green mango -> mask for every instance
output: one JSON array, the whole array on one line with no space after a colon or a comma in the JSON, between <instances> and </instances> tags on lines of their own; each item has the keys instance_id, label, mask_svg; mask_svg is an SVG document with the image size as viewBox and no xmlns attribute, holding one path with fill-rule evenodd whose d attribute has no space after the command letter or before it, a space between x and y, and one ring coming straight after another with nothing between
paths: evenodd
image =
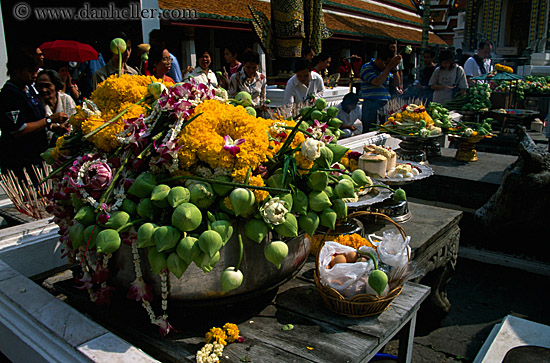
<instances>
[{"instance_id":1,"label":"green mango","mask_svg":"<svg viewBox=\"0 0 550 363\"><path fill-rule=\"evenodd\" d=\"M143 173L138 176L134 182L130 187L128 191L129 194L136 196L142 199L150 197L151 193L156 185L156 180L155 176L149 173Z\"/></svg>"},{"instance_id":2,"label":"green mango","mask_svg":"<svg viewBox=\"0 0 550 363\"><path fill-rule=\"evenodd\" d=\"M335 199L331 208L335 211L337 215L337 219L341 219L346 217L348 213L347 204L341 199Z\"/></svg>"},{"instance_id":3,"label":"green mango","mask_svg":"<svg viewBox=\"0 0 550 363\"><path fill-rule=\"evenodd\" d=\"M152 240L153 234L157 226L151 223L144 223L144 224L140 226L137 232L137 247L139 248L150 247L155 245L154 241Z\"/></svg>"},{"instance_id":4,"label":"green mango","mask_svg":"<svg viewBox=\"0 0 550 363\"><path fill-rule=\"evenodd\" d=\"M305 231L305 232L311 236L312 236L316 233L315 232L319 225L320 221L319 217L316 212L311 211L304 215L300 216L298 220L299 224L299 227Z\"/></svg>"},{"instance_id":5,"label":"green mango","mask_svg":"<svg viewBox=\"0 0 550 363\"><path fill-rule=\"evenodd\" d=\"M403 189L399 188L394 192L393 200L398 202L407 200L405 191Z\"/></svg>"},{"instance_id":6,"label":"green mango","mask_svg":"<svg viewBox=\"0 0 550 363\"><path fill-rule=\"evenodd\" d=\"M334 230L336 226L337 214L334 210L330 208L326 208L321 212L320 219L320 224L325 227L330 228L328 229Z\"/></svg>"},{"instance_id":7,"label":"green mango","mask_svg":"<svg viewBox=\"0 0 550 363\"><path fill-rule=\"evenodd\" d=\"M194 204L201 209L206 209L210 207L214 202L216 197L212 188L210 184L204 182L202 183L197 183L189 187L190 197L190 202Z\"/></svg>"},{"instance_id":8,"label":"green mango","mask_svg":"<svg viewBox=\"0 0 550 363\"><path fill-rule=\"evenodd\" d=\"M275 226L275 232L281 236L288 237L296 237L298 234L298 223L296 217L291 213L287 213L285 216L285 222Z\"/></svg>"},{"instance_id":9,"label":"green mango","mask_svg":"<svg viewBox=\"0 0 550 363\"><path fill-rule=\"evenodd\" d=\"M336 162L340 161L343 156L349 151L349 148L336 144L330 143L325 146L328 148L332 151L333 155L333 161Z\"/></svg>"},{"instance_id":10,"label":"green mango","mask_svg":"<svg viewBox=\"0 0 550 363\"><path fill-rule=\"evenodd\" d=\"M329 180L328 175L328 173L324 171L316 171L308 175L308 184L312 190L317 191L323 191L328 185Z\"/></svg>"},{"instance_id":11,"label":"green mango","mask_svg":"<svg viewBox=\"0 0 550 363\"><path fill-rule=\"evenodd\" d=\"M152 239L156 246L159 252L166 251L176 247L180 239L180 232L176 228L169 226L161 226L156 228L153 234Z\"/></svg>"},{"instance_id":12,"label":"green mango","mask_svg":"<svg viewBox=\"0 0 550 363\"><path fill-rule=\"evenodd\" d=\"M176 248L176 252L180 258L184 260L189 265L201 252L198 243L198 238L190 237L192 236L188 236L181 239Z\"/></svg>"},{"instance_id":13,"label":"green mango","mask_svg":"<svg viewBox=\"0 0 550 363\"><path fill-rule=\"evenodd\" d=\"M223 247L223 240L220 234L213 230L208 230L203 232L200 236L198 241L199 247L205 253L211 258Z\"/></svg>"},{"instance_id":14,"label":"green mango","mask_svg":"<svg viewBox=\"0 0 550 363\"><path fill-rule=\"evenodd\" d=\"M145 198L141 200L140 201L137 206L137 212L139 216L145 219L152 220L154 220L157 214L157 210L150 199L149 198Z\"/></svg>"},{"instance_id":15,"label":"green mango","mask_svg":"<svg viewBox=\"0 0 550 363\"><path fill-rule=\"evenodd\" d=\"M90 249L96 246L96 243L97 235L104 229L99 226L95 225L90 225L84 229L84 238L83 242L86 247L87 245L89 250ZM93 235L92 233L93 230Z\"/></svg>"},{"instance_id":16,"label":"green mango","mask_svg":"<svg viewBox=\"0 0 550 363\"><path fill-rule=\"evenodd\" d=\"M160 184L155 186L151 193L151 200L155 206L161 208L165 208L169 206L170 205L167 199L171 189L168 185L162 184Z\"/></svg>"},{"instance_id":17,"label":"green mango","mask_svg":"<svg viewBox=\"0 0 550 363\"><path fill-rule=\"evenodd\" d=\"M74 218L76 221L85 226L88 226L94 224L96 220L96 215L94 211L94 208L90 206L82 206L77 212Z\"/></svg>"},{"instance_id":18,"label":"green mango","mask_svg":"<svg viewBox=\"0 0 550 363\"><path fill-rule=\"evenodd\" d=\"M292 211L296 213L301 215L305 215L307 213L308 205L308 198L306 194L302 191L300 190L296 190L293 194L293 202Z\"/></svg>"},{"instance_id":19,"label":"green mango","mask_svg":"<svg viewBox=\"0 0 550 363\"><path fill-rule=\"evenodd\" d=\"M335 187L335 191L336 195L340 198L353 198L355 195L354 186L353 182L347 179L341 179Z\"/></svg>"},{"instance_id":20,"label":"green mango","mask_svg":"<svg viewBox=\"0 0 550 363\"><path fill-rule=\"evenodd\" d=\"M268 234L268 229L267 225L263 220L255 219L253 218L246 223L244 229L245 236L254 241L260 244Z\"/></svg>"},{"instance_id":21,"label":"green mango","mask_svg":"<svg viewBox=\"0 0 550 363\"><path fill-rule=\"evenodd\" d=\"M219 233L222 238L223 244L224 245L228 242L231 237L233 233L233 227L231 223L229 221L225 220L219 220L212 223L211 224L210 228L215 231Z\"/></svg>"},{"instance_id":22,"label":"green mango","mask_svg":"<svg viewBox=\"0 0 550 363\"><path fill-rule=\"evenodd\" d=\"M150 247L148 251L148 260L153 274L158 275L163 269L167 267L167 263L165 254L162 252L156 251L158 250L154 247Z\"/></svg>"},{"instance_id":23,"label":"green mango","mask_svg":"<svg viewBox=\"0 0 550 363\"><path fill-rule=\"evenodd\" d=\"M325 192L323 191L314 191L310 192L308 197L309 203L309 208L314 211L316 212L320 212L326 208L327 208L333 205L332 204L329 198Z\"/></svg>"},{"instance_id":24,"label":"green mango","mask_svg":"<svg viewBox=\"0 0 550 363\"><path fill-rule=\"evenodd\" d=\"M202 222L202 214L200 210L193 204L189 203L182 203L173 212L171 220L173 225L181 231L186 232L195 230Z\"/></svg>"},{"instance_id":25,"label":"green mango","mask_svg":"<svg viewBox=\"0 0 550 363\"><path fill-rule=\"evenodd\" d=\"M132 216L136 215L137 211L137 204L131 200L126 198L126 199L123 200L120 210L124 211L130 215Z\"/></svg>"},{"instance_id":26,"label":"green mango","mask_svg":"<svg viewBox=\"0 0 550 363\"><path fill-rule=\"evenodd\" d=\"M241 271L234 268L236 267L227 267L222 273L220 279L223 292L228 292L237 288L241 286L243 279L243 275Z\"/></svg>"},{"instance_id":27,"label":"green mango","mask_svg":"<svg viewBox=\"0 0 550 363\"><path fill-rule=\"evenodd\" d=\"M190 193L188 189L184 187L180 186L176 186L176 187L171 188L168 194L167 198L168 204L174 208L175 208L182 204L182 203L186 203L189 202L190 198Z\"/></svg>"},{"instance_id":28,"label":"green mango","mask_svg":"<svg viewBox=\"0 0 550 363\"><path fill-rule=\"evenodd\" d=\"M368 283L370 287L374 289L377 293L378 295L382 295L388 283L388 276L383 271L379 270L375 270L370 273L370 274L368 278Z\"/></svg>"},{"instance_id":29,"label":"green mango","mask_svg":"<svg viewBox=\"0 0 550 363\"><path fill-rule=\"evenodd\" d=\"M264 254L267 260L274 264L280 270L282 263L288 254L288 248L287 244L281 241L274 241L267 244L264 250Z\"/></svg>"},{"instance_id":30,"label":"green mango","mask_svg":"<svg viewBox=\"0 0 550 363\"><path fill-rule=\"evenodd\" d=\"M83 245L84 241L84 229L85 229L84 225L83 225L79 223L75 223L74 225L70 227L69 232L69 237L71 241L72 249L76 250L81 246Z\"/></svg>"},{"instance_id":31,"label":"green mango","mask_svg":"<svg viewBox=\"0 0 550 363\"><path fill-rule=\"evenodd\" d=\"M231 193L229 197L232 206L236 216L238 216L245 212L249 209L254 205L255 199L254 194L249 189L241 188L235 188Z\"/></svg>"},{"instance_id":32,"label":"green mango","mask_svg":"<svg viewBox=\"0 0 550 363\"><path fill-rule=\"evenodd\" d=\"M98 233L96 240L97 252L107 254L112 253L116 251L120 248L121 243L121 239L119 233L113 229L106 229Z\"/></svg>"},{"instance_id":33,"label":"green mango","mask_svg":"<svg viewBox=\"0 0 550 363\"><path fill-rule=\"evenodd\" d=\"M118 211L113 213L112 213L109 219L105 224L105 228L110 228L115 230L120 228L126 225L130 220L130 216L127 212L123 211Z\"/></svg>"},{"instance_id":34,"label":"green mango","mask_svg":"<svg viewBox=\"0 0 550 363\"><path fill-rule=\"evenodd\" d=\"M169 271L173 273L178 279L181 278L181 277L188 267L190 263L187 263L183 260L174 252L172 252L168 257L166 260L166 265Z\"/></svg>"},{"instance_id":35,"label":"green mango","mask_svg":"<svg viewBox=\"0 0 550 363\"><path fill-rule=\"evenodd\" d=\"M215 193L220 196L225 196L229 194L234 187L233 186L223 185L222 184L212 183L212 187ZM225 175L223 176L219 176L214 179L217 180L228 182L232 181L230 177Z\"/></svg>"}]
</instances>

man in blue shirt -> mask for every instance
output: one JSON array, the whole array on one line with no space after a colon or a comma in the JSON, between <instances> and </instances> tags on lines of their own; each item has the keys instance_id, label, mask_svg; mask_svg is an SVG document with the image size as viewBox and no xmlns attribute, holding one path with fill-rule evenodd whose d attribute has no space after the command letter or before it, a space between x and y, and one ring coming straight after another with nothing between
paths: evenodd
<instances>
[{"instance_id":1,"label":"man in blue shirt","mask_svg":"<svg viewBox=\"0 0 550 363\"><path fill-rule=\"evenodd\" d=\"M381 46L377 52L377 57L362 66L360 73L361 82L361 97L363 98L362 113L363 133L369 132L371 128L378 124L380 120L386 116L387 110L387 102L392 98L389 91L390 81L396 88L399 84L399 77L392 74L402 58L400 55L395 56L387 46Z\"/></svg>"}]
</instances>

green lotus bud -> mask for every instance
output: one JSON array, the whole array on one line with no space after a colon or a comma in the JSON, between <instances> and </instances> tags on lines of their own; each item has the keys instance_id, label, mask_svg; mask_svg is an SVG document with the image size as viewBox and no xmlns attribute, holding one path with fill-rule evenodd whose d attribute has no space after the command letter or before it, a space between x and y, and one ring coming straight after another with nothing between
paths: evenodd
<instances>
[{"instance_id":1,"label":"green lotus bud","mask_svg":"<svg viewBox=\"0 0 550 363\"><path fill-rule=\"evenodd\" d=\"M88 249L90 249L96 246L96 242L97 236L103 229L100 227L96 225L90 225L84 229L84 238L83 242L86 247L87 245Z\"/></svg>"},{"instance_id":2,"label":"green lotus bud","mask_svg":"<svg viewBox=\"0 0 550 363\"><path fill-rule=\"evenodd\" d=\"M285 193L287 194L281 194L277 196L282 200L286 202L286 208L289 210L291 210L293 205L293 198L291 194L289 193Z\"/></svg>"},{"instance_id":3,"label":"green lotus bud","mask_svg":"<svg viewBox=\"0 0 550 363\"><path fill-rule=\"evenodd\" d=\"M186 232L195 230L202 222L202 216L201 212L194 204L188 203L182 203L173 212L171 220L173 225L181 231Z\"/></svg>"},{"instance_id":4,"label":"green lotus bud","mask_svg":"<svg viewBox=\"0 0 550 363\"><path fill-rule=\"evenodd\" d=\"M315 171L308 176L309 186L315 191L323 191L328 185L329 180L328 175L328 173L324 171Z\"/></svg>"},{"instance_id":5,"label":"green lotus bud","mask_svg":"<svg viewBox=\"0 0 550 363\"><path fill-rule=\"evenodd\" d=\"M108 228L115 229L115 230L120 228L127 224L130 220L130 215L127 213L123 211L119 211L112 213L109 219L105 224L105 227Z\"/></svg>"},{"instance_id":6,"label":"green lotus bud","mask_svg":"<svg viewBox=\"0 0 550 363\"><path fill-rule=\"evenodd\" d=\"M315 161L320 167L325 168L330 168L333 162L333 152L328 147L324 146L320 148L320 156Z\"/></svg>"},{"instance_id":7,"label":"green lotus bud","mask_svg":"<svg viewBox=\"0 0 550 363\"><path fill-rule=\"evenodd\" d=\"M171 189L168 185L162 184L155 186L151 194L151 198L150 198L154 205L160 208L165 208L169 206L169 203L167 199Z\"/></svg>"},{"instance_id":8,"label":"green lotus bud","mask_svg":"<svg viewBox=\"0 0 550 363\"><path fill-rule=\"evenodd\" d=\"M253 107L249 106L245 107L246 112L250 115L254 117L257 117L257 113L255 109Z\"/></svg>"},{"instance_id":9,"label":"green lotus bud","mask_svg":"<svg viewBox=\"0 0 550 363\"><path fill-rule=\"evenodd\" d=\"M334 210L330 208L326 208L321 212L320 219L320 223L321 225L331 229L332 230L334 230L336 226L337 214Z\"/></svg>"},{"instance_id":10,"label":"green lotus bud","mask_svg":"<svg viewBox=\"0 0 550 363\"><path fill-rule=\"evenodd\" d=\"M300 190L296 190L293 194L293 204L292 211L298 214L303 215L307 214L308 204L308 198L306 194Z\"/></svg>"},{"instance_id":11,"label":"green lotus bud","mask_svg":"<svg viewBox=\"0 0 550 363\"><path fill-rule=\"evenodd\" d=\"M143 173L138 176L134 182L130 187L128 191L129 194L136 196L140 198L146 198L150 197L150 195L156 184L156 179L154 175L147 173Z\"/></svg>"},{"instance_id":12,"label":"green lotus bud","mask_svg":"<svg viewBox=\"0 0 550 363\"><path fill-rule=\"evenodd\" d=\"M217 251L218 252L223 246L223 240L220 234L213 230L207 230L201 234L198 241L199 247L203 252L207 253L211 259Z\"/></svg>"},{"instance_id":13,"label":"green lotus bud","mask_svg":"<svg viewBox=\"0 0 550 363\"><path fill-rule=\"evenodd\" d=\"M352 198L355 196L354 185L350 180L346 179L341 179L335 187L335 191L336 195L340 198Z\"/></svg>"},{"instance_id":14,"label":"green lotus bud","mask_svg":"<svg viewBox=\"0 0 550 363\"><path fill-rule=\"evenodd\" d=\"M346 179L350 181L354 187L355 188L359 186L353 179L350 175L344 174L343 174L339 177L339 181L340 180Z\"/></svg>"},{"instance_id":15,"label":"green lotus bud","mask_svg":"<svg viewBox=\"0 0 550 363\"><path fill-rule=\"evenodd\" d=\"M304 215L300 216L298 220L300 228L304 230L305 232L311 236L312 236L316 233L315 232L319 225L320 221L319 217L316 212L311 211Z\"/></svg>"},{"instance_id":16,"label":"green lotus bud","mask_svg":"<svg viewBox=\"0 0 550 363\"><path fill-rule=\"evenodd\" d=\"M151 223L144 223L144 224L140 226L137 232L137 247L140 248L154 246L155 244L152 238L154 232L157 227L157 226Z\"/></svg>"},{"instance_id":17,"label":"green lotus bud","mask_svg":"<svg viewBox=\"0 0 550 363\"><path fill-rule=\"evenodd\" d=\"M280 270L282 263L288 254L288 248L287 244L281 241L274 241L267 244L264 250L264 254L267 260L274 264Z\"/></svg>"},{"instance_id":18,"label":"green lotus bud","mask_svg":"<svg viewBox=\"0 0 550 363\"><path fill-rule=\"evenodd\" d=\"M309 208L314 211L316 212L320 212L326 208L327 208L333 205L332 204L329 198L325 192L323 191L314 191L310 192L308 197L309 201Z\"/></svg>"},{"instance_id":19,"label":"green lotus bud","mask_svg":"<svg viewBox=\"0 0 550 363\"><path fill-rule=\"evenodd\" d=\"M145 198L139 201L137 208L137 212L139 216L145 219L154 220L157 213L157 209L149 198Z\"/></svg>"},{"instance_id":20,"label":"green lotus bud","mask_svg":"<svg viewBox=\"0 0 550 363\"><path fill-rule=\"evenodd\" d=\"M121 243L121 239L119 233L112 229L106 229L98 233L96 240L97 252L102 253L108 254L117 251L120 247Z\"/></svg>"},{"instance_id":21,"label":"green lotus bud","mask_svg":"<svg viewBox=\"0 0 550 363\"><path fill-rule=\"evenodd\" d=\"M126 52L127 46L125 40L121 38L114 38L110 43L110 49L113 54L117 54Z\"/></svg>"},{"instance_id":22,"label":"green lotus bud","mask_svg":"<svg viewBox=\"0 0 550 363\"><path fill-rule=\"evenodd\" d=\"M266 180L266 184L268 187L279 188L284 188L283 180L283 176L282 174L276 173L271 176Z\"/></svg>"},{"instance_id":23,"label":"green lotus bud","mask_svg":"<svg viewBox=\"0 0 550 363\"><path fill-rule=\"evenodd\" d=\"M311 106L307 106L302 108L301 107L300 114L301 116L305 118L310 112L312 109L312 107Z\"/></svg>"},{"instance_id":24,"label":"green lotus bud","mask_svg":"<svg viewBox=\"0 0 550 363\"><path fill-rule=\"evenodd\" d=\"M176 248L176 252L180 258L184 260L189 265L201 252L198 243L198 239L190 236L188 236L181 239Z\"/></svg>"},{"instance_id":25,"label":"green lotus bud","mask_svg":"<svg viewBox=\"0 0 550 363\"><path fill-rule=\"evenodd\" d=\"M315 110L311 112L311 120L315 120L322 121L324 115L322 114L324 113L319 110Z\"/></svg>"},{"instance_id":26,"label":"green lotus bud","mask_svg":"<svg viewBox=\"0 0 550 363\"><path fill-rule=\"evenodd\" d=\"M174 208L178 207L180 204L189 202L190 198L190 193L188 189L184 187L180 186L176 186L176 187L170 189L169 194L168 192L167 200L170 206Z\"/></svg>"},{"instance_id":27,"label":"green lotus bud","mask_svg":"<svg viewBox=\"0 0 550 363\"><path fill-rule=\"evenodd\" d=\"M268 234L268 229L267 225L263 220L255 219L253 218L246 223L244 229L245 236L254 241L260 244Z\"/></svg>"},{"instance_id":28,"label":"green lotus bud","mask_svg":"<svg viewBox=\"0 0 550 363\"><path fill-rule=\"evenodd\" d=\"M165 254L162 252L157 251L157 249L153 247L150 247L148 251L148 260L153 274L158 275L163 269L167 267L167 263Z\"/></svg>"},{"instance_id":29,"label":"green lotus bud","mask_svg":"<svg viewBox=\"0 0 550 363\"><path fill-rule=\"evenodd\" d=\"M337 215L337 219L341 219L346 217L348 213L347 204L341 199L335 199L331 208L335 211Z\"/></svg>"},{"instance_id":30,"label":"green lotus bud","mask_svg":"<svg viewBox=\"0 0 550 363\"><path fill-rule=\"evenodd\" d=\"M147 92L157 100L158 99L159 99L163 92L167 91L167 89L165 85L159 82L154 82L150 84L149 84L147 88Z\"/></svg>"},{"instance_id":31,"label":"green lotus bud","mask_svg":"<svg viewBox=\"0 0 550 363\"><path fill-rule=\"evenodd\" d=\"M219 233L222 238L223 244L224 245L228 242L231 237L233 233L233 227L231 223L229 221L225 220L219 220L212 223L211 224L211 229Z\"/></svg>"},{"instance_id":32,"label":"green lotus bud","mask_svg":"<svg viewBox=\"0 0 550 363\"><path fill-rule=\"evenodd\" d=\"M195 204L198 208L202 209L206 209L212 205L215 200L215 195L213 189L209 183L199 183L192 185L189 189L190 195L190 199L191 203Z\"/></svg>"},{"instance_id":33,"label":"green lotus bud","mask_svg":"<svg viewBox=\"0 0 550 363\"><path fill-rule=\"evenodd\" d=\"M174 252L172 252L168 257L166 261L167 269L171 272L179 279L183 274L186 270L188 267L190 265L183 260Z\"/></svg>"},{"instance_id":34,"label":"green lotus bud","mask_svg":"<svg viewBox=\"0 0 550 363\"><path fill-rule=\"evenodd\" d=\"M333 143L330 143L325 146L328 148L332 151L333 155L333 161L338 162L336 161L340 161L343 156L349 151L349 148Z\"/></svg>"},{"instance_id":35,"label":"green lotus bud","mask_svg":"<svg viewBox=\"0 0 550 363\"><path fill-rule=\"evenodd\" d=\"M324 191L328 198L332 198L334 195L334 191L332 187L331 186L327 186L324 190Z\"/></svg>"},{"instance_id":36,"label":"green lotus bud","mask_svg":"<svg viewBox=\"0 0 550 363\"><path fill-rule=\"evenodd\" d=\"M96 215L94 211L94 208L90 206L84 206L79 209L74 218L76 221L85 226L88 226L95 223L96 219Z\"/></svg>"},{"instance_id":37,"label":"green lotus bud","mask_svg":"<svg viewBox=\"0 0 550 363\"><path fill-rule=\"evenodd\" d=\"M251 105L252 103L251 94L245 91L240 91L242 92L237 93L235 97L235 99L241 106L246 107Z\"/></svg>"},{"instance_id":38,"label":"green lotus bud","mask_svg":"<svg viewBox=\"0 0 550 363\"><path fill-rule=\"evenodd\" d=\"M328 124L330 127L334 127L335 129L339 129L340 127L343 123L341 120L335 117L331 118L330 119L328 122Z\"/></svg>"},{"instance_id":39,"label":"green lotus bud","mask_svg":"<svg viewBox=\"0 0 550 363\"><path fill-rule=\"evenodd\" d=\"M339 111L340 110L336 107L332 106L330 107L328 107L326 111L328 116L331 118L335 118Z\"/></svg>"},{"instance_id":40,"label":"green lotus bud","mask_svg":"<svg viewBox=\"0 0 550 363\"><path fill-rule=\"evenodd\" d=\"M372 183L365 173L362 169L356 169L352 174L352 178L355 183L360 187L368 185Z\"/></svg>"},{"instance_id":41,"label":"green lotus bud","mask_svg":"<svg viewBox=\"0 0 550 363\"><path fill-rule=\"evenodd\" d=\"M368 278L368 282L369 286L373 288L378 294L378 295L382 295L382 294L388 283L388 276L383 271L379 270L375 270L370 273L370 274Z\"/></svg>"},{"instance_id":42,"label":"green lotus bud","mask_svg":"<svg viewBox=\"0 0 550 363\"><path fill-rule=\"evenodd\" d=\"M319 110L323 110L327 107L327 103L325 99L323 98L318 98L315 103L315 107Z\"/></svg>"},{"instance_id":43,"label":"green lotus bud","mask_svg":"<svg viewBox=\"0 0 550 363\"><path fill-rule=\"evenodd\" d=\"M73 206L74 210L79 210L82 206L83 208L84 204L81 198L78 197L76 193L72 193L71 195L71 199Z\"/></svg>"},{"instance_id":44,"label":"green lotus bud","mask_svg":"<svg viewBox=\"0 0 550 363\"><path fill-rule=\"evenodd\" d=\"M180 239L180 232L176 228L169 226L162 226L156 228L153 234L152 239L156 246L158 251L160 252L169 250L175 247L178 243Z\"/></svg>"},{"instance_id":45,"label":"green lotus bud","mask_svg":"<svg viewBox=\"0 0 550 363\"><path fill-rule=\"evenodd\" d=\"M398 202L407 200L405 191L403 189L399 188L394 192L393 200Z\"/></svg>"},{"instance_id":46,"label":"green lotus bud","mask_svg":"<svg viewBox=\"0 0 550 363\"><path fill-rule=\"evenodd\" d=\"M241 286L243 280L243 276L242 272L234 267L227 267L222 273L220 279L223 292L228 292L237 288Z\"/></svg>"},{"instance_id":47,"label":"green lotus bud","mask_svg":"<svg viewBox=\"0 0 550 363\"><path fill-rule=\"evenodd\" d=\"M296 217L291 213L287 213L285 216L285 221L282 223L275 226L275 232L281 236L288 237L296 237L298 234L298 223Z\"/></svg>"},{"instance_id":48,"label":"green lotus bud","mask_svg":"<svg viewBox=\"0 0 550 363\"><path fill-rule=\"evenodd\" d=\"M229 194L234 187L215 183L212 183L212 187L215 193L220 196L225 196ZM232 181L230 177L225 175L221 176L219 176L214 179L216 180L230 182Z\"/></svg>"},{"instance_id":49,"label":"green lotus bud","mask_svg":"<svg viewBox=\"0 0 550 363\"><path fill-rule=\"evenodd\" d=\"M84 231L85 227L81 224L79 223L75 223L74 225L70 227L69 232L69 237L71 241L72 249L76 250L81 246L83 245L84 241Z\"/></svg>"},{"instance_id":50,"label":"green lotus bud","mask_svg":"<svg viewBox=\"0 0 550 363\"><path fill-rule=\"evenodd\" d=\"M193 261L194 263L206 273L210 272L215 266L219 260L221 255L217 251L213 258L209 257L207 253L201 252Z\"/></svg>"},{"instance_id":51,"label":"green lotus bud","mask_svg":"<svg viewBox=\"0 0 550 363\"><path fill-rule=\"evenodd\" d=\"M54 164L55 160L52 156L51 154L53 150L53 148L48 148L47 150L41 153L40 152L40 156L47 164L51 165Z\"/></svg>"},{"instance_id":52,"label":"green lotus bud","mask_svg":"<svg viewBox=\"0 0 550 363\"><path fill-rule=\"evenodd\" d=\"M137 204L131 200L126 198L123 201L120 209L123 211L127 212L128 214L132 216L136 214L137 212Z\"/></svg>"},{"instance_id":53,"label":"green lotus bud","mask_svg":"<svg viewBox=\"0 0 550 363\"><path fill-rule=\"evenodd\" d=\"M254 205L255 199L254 195L249 189L241 188L235 188L231 193L229 197L232 206L236 216L238 216L245 212Z\"/></svg>"}]
</instances>

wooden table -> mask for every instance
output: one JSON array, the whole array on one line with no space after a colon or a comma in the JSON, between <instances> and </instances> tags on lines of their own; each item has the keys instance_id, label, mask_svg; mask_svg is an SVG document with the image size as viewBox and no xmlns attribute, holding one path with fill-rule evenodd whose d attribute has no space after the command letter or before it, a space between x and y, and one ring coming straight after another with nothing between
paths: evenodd
<instances>
[{"instance_id":1,"label":"wooden table","mask_svg":"<svg viewBox=\"0 0 550 363\"><path fill-rule=\"evenodd\" d=\"M405 284L401 294L395 299L386 311L376 316L364 318L347 318L331 312L325 307L313 282L314 260L310 258L298 276L280 287L277 294L262 305L257 302L237 304L233 306L205 308L198 310L180 309L181 315L171 313L171 322L179 332L174 332L162 339L157 330L143 318L146 314L135 302L115 300L110 309L103 310L92 308L85 295L79 292L69 296L69 303L82 310L117 335L159 360L165 362L195 362L195 354L204 344L204 334L211 326L221 326L226 322L237 323L245 342L229 344L224 350L222 362L324 362L328 363L343 362L367 362L400 332L399 358L401 362L410 362L412 351L417 310L430 293L429 287L410 282ZM282 330L284 324L293 324L293 330ZM73 286L69 280L65 286Z\"/></svg>"}]
</instances>

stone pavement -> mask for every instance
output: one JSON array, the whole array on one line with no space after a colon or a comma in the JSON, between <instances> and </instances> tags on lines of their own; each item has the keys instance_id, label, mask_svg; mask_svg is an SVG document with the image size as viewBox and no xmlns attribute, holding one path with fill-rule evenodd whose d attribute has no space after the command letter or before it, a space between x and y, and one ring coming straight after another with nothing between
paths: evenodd
<instances>
[{"instance_id":1,"label":"stone pavement","mask_svg":"<svg viewBox=\"0 0 550 363\"><path fill-rule=\"evenodd\" d=\"M461 362L472 362L495 324L500 323L506 315L512 315L550 326L550 310L548 309L550 297L550 281L548 277L534 274L511 268L468 260L459 257L455 275L447 287L448 297L452 304L451 310L439 328L430 332L425 331L421 325L417 324L412 363ZM385 353L397 354L398 340L393 340L386 347Z\"/></svg>"}]
</instances>

